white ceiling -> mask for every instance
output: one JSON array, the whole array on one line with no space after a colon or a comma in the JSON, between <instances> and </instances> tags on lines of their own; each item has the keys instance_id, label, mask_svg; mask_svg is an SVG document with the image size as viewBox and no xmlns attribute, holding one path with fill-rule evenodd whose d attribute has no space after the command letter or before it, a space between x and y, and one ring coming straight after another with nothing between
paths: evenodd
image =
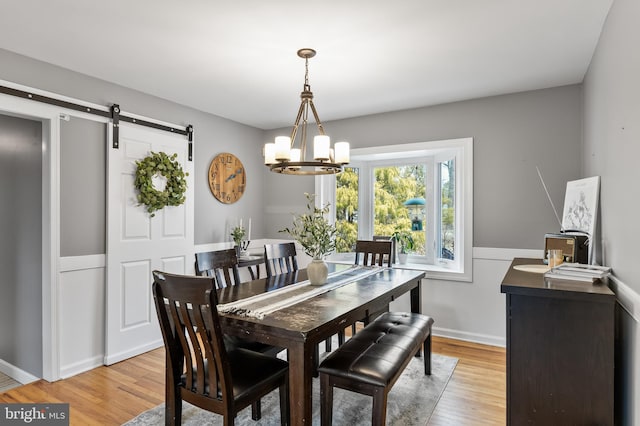
<instances>
[{"instance_id":1,"label":"white ceiling","mask_svg":"<svg viewBox=\"0 0 640 426\"><path fill-rule=\"evenodd\" d=\"M324 121L581 82L591 59L612 0L400 0L321 0L304 2L293 0L112 0L101 2L90 0L3 0L0 18L0 47L12 51L263 129L293 125L304 78L304 61L295 54L300 47L313 47L319 54L309 62L310 80L320 120Z\"/></svg>"}]
</instances>

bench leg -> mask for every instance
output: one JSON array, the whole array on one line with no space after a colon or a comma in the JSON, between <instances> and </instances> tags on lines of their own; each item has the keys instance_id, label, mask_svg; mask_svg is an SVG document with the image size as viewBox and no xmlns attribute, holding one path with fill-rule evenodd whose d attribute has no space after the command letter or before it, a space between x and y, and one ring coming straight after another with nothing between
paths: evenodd
<instances>
[{"instance_id":1,"label":"bench leg","mask_svg":"<svg viewBox=\"0 0 640 426\"><path fill-rule=\"evenodd\" d=\"M423 344L424 358L424 365L425 375L431 375L431 333L429 333Z\"/></svg>"},{"instance_id":2,"label":"bench leg","mask_svg":"<svg viewBox=\"0 0 640 426\"><path fill-rule=\"evenodd\" d=\"M259 398L258 400L252 403L251 410L252 412L251 416L252 420L257 421L261 419L261 401Z\"/></svg>"},{"instance_id":3,"label":"bench leg","mask_svg":"<svg viewBox=\"0 0 640 426\"><path fill-rule=\"evenodd\" d=\"M386 422L387 395L386 389L382 387L376 387L373 393L372 421L372 426L385 426Z\"/></svg>"},{"instance_id":4,"label":"bench leg","mask_svg":"<svg viewBox=\"0 0 640 426\"><path fill-rule=\"evenodd\" d=\"M330 381L329 375L325 374L320 374L320 393L321 415L321 426L332 426L333 397L333 387Z\"/></svg>"}]
</instances>

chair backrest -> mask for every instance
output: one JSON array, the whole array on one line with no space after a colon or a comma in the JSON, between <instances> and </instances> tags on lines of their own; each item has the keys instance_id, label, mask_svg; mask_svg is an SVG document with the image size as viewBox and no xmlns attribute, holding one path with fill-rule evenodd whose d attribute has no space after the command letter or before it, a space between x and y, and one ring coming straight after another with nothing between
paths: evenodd
<instances>
[{"instance_id":1,"label":"chair backrest","mask_svg":"<svg viewBox=\"0 0 640 426\"><path fill-rule=\"evenodd\" d=\"M264 247L264 252L267 278L280 274L296 271L298 270L295 243L282 243L280 244L266 244Z\"/></svg>"},{"instance_id":2,"label":"chair backrest","mask_svg":"<svg viewBox=\"0 0 640 426\"><path fill-rule=\"evenodd\" d=\"M358 240L356 242L356 249L355 264L370 265L386 266L391 267L392 241L380 241Z\"/></svg>"},{"instance_id":3,"label":"chair backrest","mask_svg":"<svg viewBox=\"0 0 640 426\"><path fill-rule=\"evenodd\" d=\"M178 275L154 271L153 295L167 354L167 384L167 389L184 394L196 395L201 398L207 398L209 404L224 411L229 398L233 401L233 390L230 369L217 310L217 297L214 278Z\"/></svg>"},{"instance_id":4,"label":"chair backrest","mask_svg":"<svg viewBox=\"0 0 640 426\"><path fill-rule=\"evenodd\" d=\"M222 250L207 252L197 253L195 266L196 274L202 276L215 277L216 288L222 288L240 283L237 254L235 249Z\"/></svg>"},{"instance_id":5,"label":"chair backrest","mask_svg":"<svg viewBox=\"0 0 640 426\"><path fill-rule=\"evenodd\" d=\"M394 264L396 261L396 241L394 237L390 236L375 235L372 237L373 241L390 241L392 242L391 253L391 264ZM387 262L387 259L385 257L384 262Z\"/></svg>"}]
</instances>

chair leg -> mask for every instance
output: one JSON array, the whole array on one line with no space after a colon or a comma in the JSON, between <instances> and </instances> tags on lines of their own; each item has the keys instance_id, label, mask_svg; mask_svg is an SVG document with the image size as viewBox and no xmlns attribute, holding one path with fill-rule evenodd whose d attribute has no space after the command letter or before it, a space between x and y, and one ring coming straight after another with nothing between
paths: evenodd
<instances>
[{"instance_id":1,"label":"chair leg","mask_svg":"<svg viewBox=\"0 0 640 426\"><path fill-rule=\"evenodd\" d=\"M289 398L288 377L287 377L284 384L279 387L280 412L281 422L281 426L288 426L290 423L290 407Z\"/></svg>"},{"instance_id":2,"label":"chair leg","mask_svg":"<svg viewBox=\"0 0 640 426\"><path fill-rule=\"evenodd\" d=\"M261 419L261 400L259 399L253 402L251 408L252 414L251 416L254 421L257 421Z\"/></svg>"},{"instance_id":3,"label":"chair leg","mask_svg":"<svg viewBox=\"0 0 640 426\"><path fill-rule=\"evenodd\" d=\"M338 346L342 346L345 342L345 333L344 329L341 329L338 333Z\"/></svg>"},{"instance_id":4,"label":"chair leg","mask_svg":"<svg viewBox=\"0 0 640 426\"><path fill-rule=\"evenodd\" d=\"M332 348L332 345L331 338L329 338L325 340L325 351L327 352L331 352Z\"/></svg>"},{"instance_id":5,"label":"chair leg","mask_svg":"<svg viewBox=\"0 0 640 426\"><path fill-rule=\"evenodd\" d=\"M321 415L321 426L332 426L333 397L333 387L330 381L329 375L325 374L320 374L320 393Z\"/></svg>"},{"instance_id":6,"label":"chair leg","mask_svg":"<svg viewBox=\"0 0 640 426\"><path fill-rule=\"evenodd\" d=\"M372 417L372 426L385 426L386 420L387 396L387 392L385 388L381 387L377 387L374 392L373 398Z\"/></svg>"},{"instance_id":7,"label":"chair leg","mask_svg":"<svg viewBox=\"0 0 640 426\"><path fill-rule=\"evenodd\" d=\"M181 425L182 404L182 400L179 396L179 389L176 389L176 387L172 386L172 381L168 376L167 378L168 384L165 391L165 425L170 426Z\"/></svg>"},{"instance_id":8,"label":"chair leg","mask_svg":"<svg viewBox=\"0 0 640 426\"><path fill-rule=\"evenodd\" d=\"M223 416L223 425L226 426L234 426L235 424L235 418L233 414L227 413Z\"/></svg>"},{"instance_id":9,"label":"chair leg","mask_svg":"<svg viewBox=\"0 0 640 426\"><path fill-rule=\"evenodd\" d=\"M177 398L173 403L168 401L167 402L165 408L165 425L170 426L181 425L182 403L181 399Z\"/></svg>"}]
</instances>

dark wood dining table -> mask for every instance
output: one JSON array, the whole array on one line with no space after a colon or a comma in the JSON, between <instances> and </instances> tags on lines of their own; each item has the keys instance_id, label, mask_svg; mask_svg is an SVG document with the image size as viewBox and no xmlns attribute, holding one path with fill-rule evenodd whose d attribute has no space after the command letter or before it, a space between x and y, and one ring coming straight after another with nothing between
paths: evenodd
<instances>
[{"instance_id":1,"label":"dark wood dining table","mask_svg":"<svg viewBox=\"0 0 640 426\"><path fill-rule=\"evenodd\" d=\"M343 329L371 314L385 309L389 303L405 293L410 292L411 311L420 313L420 282L426 276L423 271L389 268L385 268L374 274L353 281L341 287L283 309L271 313L260 319L239 316L232 314L220 314L222 324L226 333L269 344L286 348L289 365L291 425L310 425L312 421L312 380L315 367L315 352L318 344ZM307 279L306 269L279 275L269 278L259 279L218 290L219 303L224 304L267 292L273 291ZM352 265L329 264L330 272L348 268Z\"/></svg>"}]
</instances>

